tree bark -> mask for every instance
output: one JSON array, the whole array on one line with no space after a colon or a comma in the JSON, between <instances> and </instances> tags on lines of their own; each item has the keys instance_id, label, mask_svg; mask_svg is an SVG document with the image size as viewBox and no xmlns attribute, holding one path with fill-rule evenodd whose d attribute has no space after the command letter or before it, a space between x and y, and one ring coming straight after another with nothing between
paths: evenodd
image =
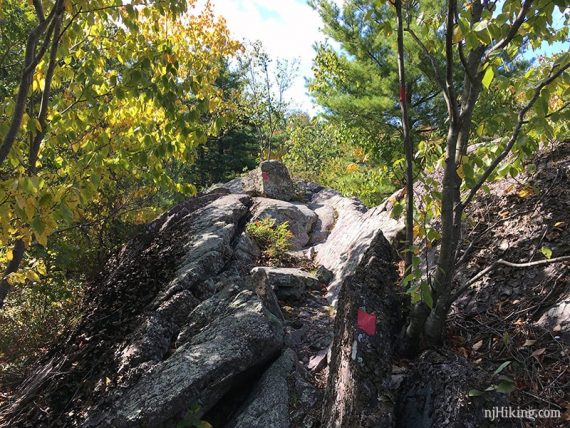
<instances>
[{"instance_id":1,"label":"tree bark","mask_svg":"<svg viewBox=\"0 0 570 428\"><path fill-rule=\"evenodd\" d=\"M411 134L408 105L408 97L406 85L406 80L404 54L403 33L402 5L401 0L396 0L395 5L397 14L398 26L397 35L398 57L398 67L400 90L400 105L402 121L404 148L406 160L406 243L405 263L406 274L410 273L412 269L413 249L413 243L414 239L413 230L414 203L413 186L413 143L411 138Z\"/></svg>"},{"instance_id":2,"label":"tree bark","mask_svg":"<svg viewBox=\"0 0 570 428\"><path fill-rule=\"evenodd\" d=\"M12 260L8 264L3 277L0 282L0 310L3 308L6 298L11 286L10 285L7 278L9 274L15 273L18 269L20 265L24 255L25 249L25 245L22 239L18 239L15 243L12 251L13 255Z\"/></svg>"},{"instance_id":3,"label":"tree bark","mask_svg":"<svg viewBox=\"0 0 570 428\"><path fill-rule=\"evenodd\" d=\"M15 108L10 125L0 147L0 167L4 162L8 156L20 130L21 125L26 105L26 100L28 93L36 67L41 58L47 49L54 29L56 13L62 9L63 5L63 0L58 0L48 17L40 22L30 33L27 40L26 47L24 65L15 104ZM36 48L41 36L45 31L46 33L44 41L38 53L36 55Z\"/></svg>"}]
</instances>

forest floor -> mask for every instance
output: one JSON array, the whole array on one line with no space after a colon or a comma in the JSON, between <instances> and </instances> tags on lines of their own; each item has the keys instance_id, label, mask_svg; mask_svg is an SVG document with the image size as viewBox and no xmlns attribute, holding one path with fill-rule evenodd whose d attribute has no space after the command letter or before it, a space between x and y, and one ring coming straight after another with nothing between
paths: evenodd
<instances>
[{"instance_id":1,"label":"forest floor","mask_svg":"<svg viewBox=\"0 0 570 428\"><path fill-rule=\"evenodd\" d=\"M514 390L509 394L511 406L522 409L560 409L563 413L563 419L545 419L535 422L522 422L528 426L562 426L570 420L570 324L570 263L562 262L537 266L519 267L497 266L472 285L456 304L448 326L448 345L457 353L467 358L476 365L491 373L503 365L507 365L496 377L498 384L501 375L513 381ZM470 211L470 222L465 233L464 251L468 252L460 269L462 278L470 278L500 259L516 263L525 263L568 255L570 250L570 144L566 142L541 151L535 159L536 171L526 173L516 179L510 177L490 185L490 192L479 197ZM558 320L547 317L549 309L561 315Z\"/></svg>"}]
</instances>

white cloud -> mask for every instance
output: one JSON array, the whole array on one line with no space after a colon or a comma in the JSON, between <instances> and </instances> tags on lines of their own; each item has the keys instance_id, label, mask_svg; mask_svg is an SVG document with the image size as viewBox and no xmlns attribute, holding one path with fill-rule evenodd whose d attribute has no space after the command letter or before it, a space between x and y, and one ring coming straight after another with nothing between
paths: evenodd
<instances>
[{"instance_id":1,"label":"white cloud","mask_svg":"<svg viewBox=\"0 0 570 428\"><path fill-rule=\"evenodd\" d=\"M297 106L308 112L314 112L315 108L312 103L305 87L305 78L310 77L312 60L314 55L313 44L319 40L323 40L323 36L319 31L321 21L317 13L303 0L214 0L214 7L216 14L224 16L231 31L235 38L241 40L245 39L251 41L260 40L272 58L285 58L290 59L299 58L300 62L299 74L288 94Z\"/></svg>"}]
</instances>

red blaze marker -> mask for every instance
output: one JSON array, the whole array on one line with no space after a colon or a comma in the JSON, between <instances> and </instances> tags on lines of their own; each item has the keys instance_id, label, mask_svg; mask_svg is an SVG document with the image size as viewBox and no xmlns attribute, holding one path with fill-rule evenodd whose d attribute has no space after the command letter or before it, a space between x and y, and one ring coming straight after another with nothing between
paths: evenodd
<instances>
[{"instance_id":1,"label":"red blaze marker","mask_svg":"<svg viewBox=\"0 0 570 428\"><path fill-rule=\"evenodd\" d=\"M376 333L376 323L377 319L376 315L372 314L368 314L368 313L358 308L357 319L357 327L364 332L370 336L374 336Z\"/></svg>"},{"instance_id":2,"label":"red blaze marker","mask_svg":"<svg viewBox=\"0 0 570 428\"><path fill-rule=\"evenodd\" d=\"M269 173L267 172L262 172L262 177L263 181L268 181L269 179Z\"/></svg>"},{"instance_id":3,"label":"red blaze marker","mask_svg":"<svg viewBox=\"0 0 570 428\"><path fill-rule=\"evenodd\" d=\"M403 103L405 101L406 97L406 91L404 86L401 86L400 89L400 101Z\"/></svg>"}]
</instances>

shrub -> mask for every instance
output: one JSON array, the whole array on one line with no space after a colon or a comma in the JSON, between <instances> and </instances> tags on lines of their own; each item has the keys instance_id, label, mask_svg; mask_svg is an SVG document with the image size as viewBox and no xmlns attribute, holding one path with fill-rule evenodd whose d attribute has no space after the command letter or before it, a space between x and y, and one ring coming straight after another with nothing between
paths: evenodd
<instances>
[{"instance_id":1,"label":"shrub","mask_svg":"<svg viewBox=\"0 0 570 428\"><path fill-rule=\"evenodd\" d=\"M270 260L282 260L286 257L286 253L290 248L292 235L287 221L276 225L275 219L267 217L247 224L246 229L247 234L258 244L264 257Z\"/></svg>"}]
</instances>

